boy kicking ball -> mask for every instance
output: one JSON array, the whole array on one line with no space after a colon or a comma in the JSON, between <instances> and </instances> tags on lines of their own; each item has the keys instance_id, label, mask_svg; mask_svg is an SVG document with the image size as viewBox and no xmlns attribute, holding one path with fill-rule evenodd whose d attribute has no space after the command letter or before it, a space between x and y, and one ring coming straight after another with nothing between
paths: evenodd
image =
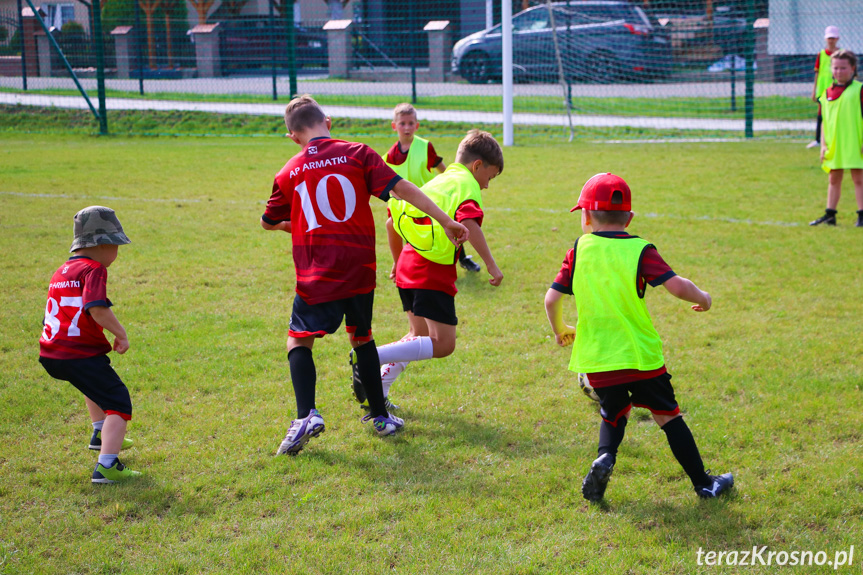
<instances>
[{"instance_id":1,"label":"boy kicking ball","mask_svg":"<svg viewBox=\"0 0 863 575\"><path fill-rule=\"evenodd\" d=\"M711 308L712 298L689 280L676 275L660 256L652 244L625 231L632 219L630 189L623 179L612 174L597 174L584 185L576 206L570 211L581 210L581 226L584 233L567 253L561 269L545 298L547 316L559 346L574 344L569 369L587 375L600 401L601 420L598 454L583 482L582 494L588 501L600 501L604 496L632 406L646 407L665 434L672 452L689 477L696 492L701 498L715 498L735 484L731 473L715 476L705 471L696 443L680 412L662 354L662 342L653 325L644 300L646 285L663 286L675 297L693 303L692 310L704 313ZM562 296L574 294L578 317L575 329L562 320Z\"/></svg>"}]
</instances>

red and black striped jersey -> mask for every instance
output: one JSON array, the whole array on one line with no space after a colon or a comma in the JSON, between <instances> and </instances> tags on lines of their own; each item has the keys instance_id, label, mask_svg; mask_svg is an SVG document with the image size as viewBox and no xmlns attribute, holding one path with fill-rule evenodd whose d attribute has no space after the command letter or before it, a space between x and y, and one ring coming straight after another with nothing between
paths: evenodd
<instances>
[{"instance_id":1,"label":"red and black striped jersey","mask_svg":"<svg viewBox=\"0 0 863 575\"><path fill-rule=\"evenodd\" d=\"M368 145L326 138L315 138L285 165L275 178L272 192L262 219L271 225L290 220L296 279L296 292L307 303L312 305L342 299L374 290L376 272L374 219L369 203L371 196L387 202L391 188L401 179Z\"/></svg>"},{"instance_id":2,"label":"red and black striped jersey","mask_svg":"<svg viewBox=\"0 0 863 575\"><path fill-rule=\"evenodd\" d=\"M54 359L81 359L106 354L113 349L104 334L103 329L90 315L87 310L95 306L109 307L112 305L106 294L107 278L107 270L100 262L81 256L76 256L71 258L55 272L49 285L48 296L45 310L43 331L39 341L41 356Z\"/></svg>"}]
</instances>

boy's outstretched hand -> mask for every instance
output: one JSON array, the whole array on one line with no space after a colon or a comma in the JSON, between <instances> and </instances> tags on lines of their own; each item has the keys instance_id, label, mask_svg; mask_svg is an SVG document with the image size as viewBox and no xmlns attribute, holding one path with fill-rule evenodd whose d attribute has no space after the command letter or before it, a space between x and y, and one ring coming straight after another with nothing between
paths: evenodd
<instances>
[{"instance_id":1,"label":"boy's outstretched hand","mask_svg":"<svg viewBox=\"0 0 863 575\"><path fill-rule=\"evenodd\" d=\"M698 312L704 312L708 311L711 307L712 303L712 299L709 293L702 291L702 293L705 299L702 303L696 304L690 307L695 311Z\"/></svg>"}]
</instances>

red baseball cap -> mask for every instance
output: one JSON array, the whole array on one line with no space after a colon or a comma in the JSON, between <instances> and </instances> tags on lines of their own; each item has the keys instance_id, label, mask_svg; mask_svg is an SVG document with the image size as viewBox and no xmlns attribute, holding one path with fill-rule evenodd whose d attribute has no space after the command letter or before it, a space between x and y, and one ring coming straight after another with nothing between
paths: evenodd
<instances>
[{"instance_id":1,"label":"red baseball cap","mask_svg":"<svg viewBox=\"0 0 863 575\"><path fill-rule=\"evenodd\" d=\"M600 173L590 178L583 186L577 204L570 211L581 209L593 211L631 211L631 192L629 187L623 179L610 173ZM612 203L614 192L621 192L620 201Z\"/></svg>"}]
</instances>

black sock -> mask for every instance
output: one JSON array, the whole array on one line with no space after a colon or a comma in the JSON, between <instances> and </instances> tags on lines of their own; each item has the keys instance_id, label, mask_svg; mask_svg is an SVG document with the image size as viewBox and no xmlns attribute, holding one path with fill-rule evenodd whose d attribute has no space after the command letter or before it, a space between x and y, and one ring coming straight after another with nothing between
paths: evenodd
<instances>
[{"instance_id":1,"label":"black sock","mask_svg":"<svg viewBox=\"0 0 863 575\"><path fill-rule=\"evenodd\" d=\"M315 409L316 370L311 349L301 346L292 349L288 354L291 377L297 404L298 419L302 419L308 416L311 409Z\"/></svg>"},{"instance_id":2,"label":"black sock","mask_svg":"<svg viewBox=\"0 0 863 575\"><path fill-rule=\"evenodd\" d=\"M601 421L598 453L599 457L605 454L610 454L614 461L616 459L617 451L623 439L627 422L627 417L619 417L616 427L604 420Z\"/></svg>"},{"instance_id":3,"label":"black sock","mask_svg":"<svg viewBox=\"0 0 863 575\"><path fill-rule=\"evenodd\" d=\"M838 211L834 209L831 209L827 208L826 210L825 208L825 213L827 216L831 216L835 217L837 215Z\"/></svg>"},{"instance_id":4,"label":"black sock","mask_svg":"<svg viewBox=\"0 0 863 575\"><path fill-rule=\"evenodd\" d=\"M858 219L859 219L863 218L863 210L857 210Z\"/></svg>"},{"instance_id":5,"label":"black sock","mask_svg":"<svg viewBox=\"0 0 863 575\"><path fill-rule=\"evenodd\" d=\"M682 417L678 417L668 422L661 428L665 433L672 452L677 460L689 477L694 487L707 485L712 482L706 472L697 446L690 430Z\"/></svg>"},{"instance_id":6,"label":"black sock","mask_svg":"<svg viewBox=\"0 0 863 575\"><path fill-rule=\"evenodd\" d=\"M362 345L354 348L360 378L363 384L369 404L371 416L375 417L388 415L385 405L380 372L380 361L374 339Z\"/></svg>"}]
</instances>

